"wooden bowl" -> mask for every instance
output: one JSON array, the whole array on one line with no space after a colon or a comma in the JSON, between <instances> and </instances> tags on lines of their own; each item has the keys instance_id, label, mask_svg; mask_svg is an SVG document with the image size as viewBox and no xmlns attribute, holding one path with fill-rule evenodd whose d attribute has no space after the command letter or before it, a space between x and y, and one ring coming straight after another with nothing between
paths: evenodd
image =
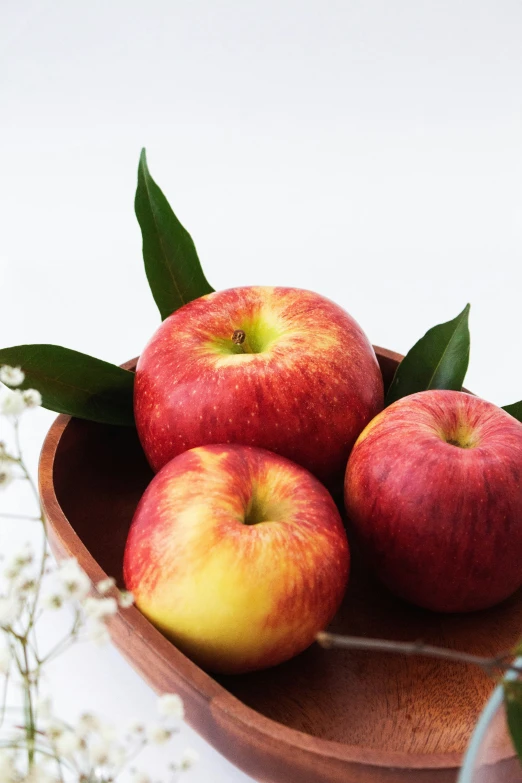
<instances>
[{"instance_id":1,"label":"wooden bowl","mask_svg":"<svg viewBox=\"0 0 522 783\"><path fill-rule=\"evenodd\" d=\"M187 721L229 760L259 781L274 783L442 783L454 782L469 736L494 685L482 671L472 666L383 653L325 650L315 645L291 661L269 670L241 676L211 676L191 662L133 607L122 611L110 622L113 641L136 670L157 692L176 692L185 700ZM127 533L135 507L152 476L134 430L97 424L59 415L44 442L40 465L40 487L52 549L58 558L75 556L94 583L111 574L122 583L122 557ZM400 640L419 640L487 656L509 649L517 642L522 628L522 591L493 609L466 615L439 615L410 606L391 595L359 565L355 554L346 598L330 629L336 632ZM376 347L385 383L389 383L401 356ZM507 757L513 754L508 746L500 753Z\"/></svg>"}]
</instances>

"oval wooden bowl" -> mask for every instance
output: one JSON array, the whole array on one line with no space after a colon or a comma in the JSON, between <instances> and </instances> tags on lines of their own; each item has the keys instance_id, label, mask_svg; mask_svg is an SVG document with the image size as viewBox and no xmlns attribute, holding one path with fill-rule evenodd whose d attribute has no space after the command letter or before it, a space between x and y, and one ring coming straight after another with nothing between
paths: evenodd
<instances>
[{"instance_id":1,"label":"oval wooden bowl","mask_svg":"<svg viewBox=\"0 0 522 783\"><path fill-rule=\"evenodd\" d=\"M315 645L296 658L271 670L240 676L211 676L191 662L133 607L122 611L110 622L113 641L136 670L157 692L178 692L184 700L188 722L229 760L259 781L271 783L443 783L454 781L470 734L493 687L491 680L476 667L421 658L353 651L324 650ZM152 477L134 430L90 423L59 415L45 439L40 464L40 487L51 547L58 558L75 556L94 583L111 574L122 584L122 558L126 536L137 502ZM347 596L331 627L331 631L399 640L417 640L489 656L511 648L518 639L522 628L522 591L494 609L472 614L445 616L417 609L393 597L361 567L355 553ZM389 382L401 356L376 347L385 383ZM499 753L503 759L513 755L508 745Z\"/></svg>"}]
</instances>

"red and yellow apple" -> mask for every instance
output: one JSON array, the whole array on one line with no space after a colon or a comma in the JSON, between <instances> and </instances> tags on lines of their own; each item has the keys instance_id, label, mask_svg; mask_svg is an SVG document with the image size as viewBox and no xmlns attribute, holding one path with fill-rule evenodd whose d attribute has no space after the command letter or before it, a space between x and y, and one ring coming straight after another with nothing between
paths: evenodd
<instances>
[{"instance_id":1,"label":"red and yellow apple","mask_svg":"<svg viewBox=\"0 0 522 783\"><path fill-rule=\"evenodd\" d=\"M378 576L396 594L422 607L443 612L471 611L489 607L508 597L522 585L522 424L495 405L463 392L437 390L422 392L400 399L378 415L359 436L348 462L345 480L345 500L347 512L364 551Z\"/></svg>"},{"instance_id":2,"label":"red and yellow apple","mask_svg":"<svg viewBox=\"0 0 522 783\"><path fill-rule=\"evenodd\" d=\"M138 505L127 540L124 559L124 579L140 610L187 655L212 672L238 673L272 666L293 657L312 643L317 632L326 627L342 600L348 576L349 554L345 530L333 500L321 483L306 470L266 450L235 445L215 445L188 450L171 461L155 476Z\"/></svg>"},{"instance_id":3,"label":"red and yellow apple","mask_svg":"<svg viewBox=\"0 0 522 783\"><path fill-rule=\"evenodd\" d=\"M185 305L165 320L144 349L137 365L134 398L135 419L140 440L152 468L156 471L177 455L196 446L221 443L236 443L266 448L301 464L330 486L341 485L350 450L363 427L383 408L383 381L372 346L358 324L339 306L316 293L290 288L242 287L209 294Z\"/></svg>"}]
</instances>

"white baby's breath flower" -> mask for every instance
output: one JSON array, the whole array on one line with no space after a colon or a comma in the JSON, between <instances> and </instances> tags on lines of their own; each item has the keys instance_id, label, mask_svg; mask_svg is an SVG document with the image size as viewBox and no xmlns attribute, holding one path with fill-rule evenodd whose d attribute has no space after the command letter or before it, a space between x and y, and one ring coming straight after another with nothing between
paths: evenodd
<instances>
[{"instance_id":1,"label":"white baby's breath flower","mask_svg":"<svg viewBox=\"0 0 522 783\"><path fill-rule=\"evenodd\" d=\"M110 591L116 584L116 580L112 577L107 577L97 583L96 588L100 593L104 594Z\"/></svg>"},{"instance_id":2,"label":"white baby's breath flower","mask_svg":"<svg viewBox=\"0 0 522 783\"><path fill-rule=\"evenodd\" d=\"M11 651L4 634L0 638L0 675L7 675L9 672L12 659Z\"/></svg>"},{"instance_id":3,"label":"white baby's breath flower","mask_svg":"<svg viewBox=\"0 0 522 783\"><path fill-rule=\"evenodd\" d=\"M98 737L89 744L88 752L89 760L93 766L112 767L120 766L125 761L125 751L121 746L117 745L102 737Z\"/></svg>"},{"instance_id":4,"label":"white baby's breath flower","mask_svg":"<svg viewBox=\"0 0 522 783\"><path fill-rule=\"evenodd\" d=\"M118 737L118 733L115 726L112 724L101 722L98 731L99 736L105 740L110 743L114 743Z\"/></svg>"},{"instance_id":5,"label":"white baby's breath flower","mask_svg":"<svg viewBox=\"0 0 522 783\"><path fill-rule=\"evenodd\" d=\"M76 733L70 730L66 730L56 740L55 747L59 755L65 757L71 757L82 748L82 742L80 737L78 737Z\"/></svg>"},{"instance_id":6,"label":"white baby's breath flower","mask_svg":"<svg viewBox=\"0 0 522 783\"><path fill-rule=\"evenodd\" d=\"M3 365L0 369L0 381L8 386L15 387L21 385L25 379L25 375L20 367L14 367L7 365Z\"/></svg>"},{"instance_id":7,"label":"white baby's breath flower","mask_svg":"<svg viewBox=\"0 0 522 783\"><path fill-rule=\"evenodd\" d=\"M86 625L86 634L88 639L92 642L98 645L102 645L106 643L111 639L107 629L104 624L106 620L117 612L118 606L116 599L112 598L104 598L100 599L89 597L83 602L83 607L88 621Z\"/></svg>"},{"instance_id":8,"label":"white baby's breath flower","mask_svg":"<svg viewBox=\"0 0 522 783\"><path fill-rule=\"evenodd\" d=\"M2 441L0 441L0 462L2 461L11 462L15 462L17 458L12 454L8 450L5 443Z\"/></svg>"},{"instance_id":9,"label":"white baby's breath flower","mask_svg":"<svg viewBox=\"0 0 522 783\"><path fill-rule=\"evenodd\" d=\"M16 768L14 755L12 751L4 749L0 749L0 780L3 783L14 783L18 781L19 777Z\"/></svg>"},{"instance_id":10,"label":"white baby's breath flower","mask_svg":"<svg viewBox=\"0 0 522 783\"><path fill-rule=\"evenodd\" d=\"M101 724L99 720L94 714L85 712L81 715L76 725L76 732L79 737L84 738L88 735L99 731L101 727Z\"/></svg>"},{"instance_id":11,"label":"white baby's breath flower","mask_svg":"<svg viewBox=\"0 0 522 783\"><path fill-rule=\"evenodd\" d=\"M14 478L14 474L12 466L10 463L4 460L0 460L0 489L4 489L11 483Z\"/></svg>"},{"instance_id":12,"label":"white baby's breath flower","mask_svg":"<svg viewBox=\"0 0 522 783\"><path fill-rule=\"evenodd\" d=\"M108 743L98 739L89 746L88 752L89 760L93 766L104 766L109 764L109 747Z\"/></svg>"},{"instance_id":13,"label":"white baby's breath flower","mask_svg":"<svg viewBox=\"0 0 522 783\"><path fill-rule=\"evenodd\" d=\"M22 783L58 783L58 778L54 773L38 764L36 767L35 765L23 780Z\"/></svg>"},{"instance_id":14,"label":"white baby's breath flower","mask_svg":"<svg viewBox=\"0 0 522 783\"><path fill-rule=\"evenodd\" d=\"M184 718L184 707L183 702L180 696L176 694L165 694L158 698L158 711L161 716L166 717L172 717L181 720Z\"/></svg>"},{"instance_id":15,"label":"white baby's breath flower","mask_svg":"<svg viewBox=\"0 0 522 783\"><path fill-rule=\"evenodd\" d=\"M29 543L25 543L23 547L19 551L15 553L7 563L4 573L4 576L9 580L13 580L19 577L20 573L27 567L33 563L34 558L34 554Z\"/></svg>"},{"instance_id":16,"label":"white baby's breath flower","mask_svg":"<svg viewBox=\"0 0 522 783\"><path fill-rule=\"evenodd\" d=\"M60 609L63 607L64 601L63 595L57 592L48 593L42 596L41 603L43 608L48 610L55 611Z\"/></svg>"},{"instance_id":17,"label":"white baby's breath flower","mask_svg":"<svg viewBox=\"0 0 522 783\"><path fill-rule=\"evenodd\" d=\"M152 780L145 772L136 770L131 773L131 783L152 783Z\"/></svg>"},{"instance_id":18,"label":"white baby's breath flower","mask_svg":"<svg viewBox=\"0 0 522 783\"><path fill-rule=\"evenodd\" d=\"M171 738L173 732L161 725L152 725L147 728L146 733L147 739L151 744L160 745L167 743Z\"/></svg>"},{"instance_id":19,"label":"white baby's breath flower","mask_svg":"<svg viewBox=\"0 0 522 783\"><path fill-rule=\"evenodd\" d=\"M64 732L66 730L64 724L57 720L49 720L46 725L44 733L48 738L53 746Z\"/></svg>"},{"instance_id":20,"label":"white baby's breath flower","mask_svg":"<svg viewBox=\"0 0 522 783\"><path fill-rule=\"evenodd\" d=\"M140 735L144 735L145 733L145 725L142 723L138 722L134 722L129 726L128 731L128 733L131 734Z\"/></svg>"},{"instance_id":21,"label":"white baby's breath flower","mask_svg":"<svg viewBox=\"0 0 522 783\"><path fill-rule=\"evenodd\" d=\"M22 392L18 390L11 390L5 389L3 393L0 397L0 411L3 415L16 417L22 414L26 407Z\"/></svg>"},{"instance_id":22,"label":"white baby's breath flower","mask_svg":"<svg viewBox=\"0 0 522 783\"><path fill-rule=\"evenodd\" d=\"M180 766L182 770L187 770L191 768L199 759L199 755L195 749L188 747L184 751L181 757L180 762Z\"/></svg>"},{"instance_id":23,"label":"white baby's breath flower","mask_svg":"<svg viewBox=\"0 0 522 783\"><path fill-rule=\"evenodd\" d=\"M121 608L127 608L131 607L134 603L134 596L131 592L127 591L120 591L118 598L118 603Z\"/></svg>"},{"instance_id":24,"label":"white baby's breath flower","mask_svg":"<svg viewBox=\"0 0 522 783\"><path fill-rule=\"evenodd\" d=\"M20 610L20 601L13 596L8 597L0 597L0 627L5 629L10 628L15 623L19 616Z\"/></svg>"},{"instance_id":25,"label":"white baby's breath flower","mask_svg":"<svg viewBox=\"0 0 522 783\"><path fill-rule=\"evenodd\" d=\"M35 593L38 588L38 583L36 579L32 577L21 574L16 580L13 580L13 583L18 594L22 597L29 595L27 594Z\"/></svg>"},{"instance_id":26,"label":"white baby's breath flower","mask_svg":"<svg viewBox=\"0 0 522 783\"><path fill-rule=\"evenodd\" d=\"M40 696L36 703L36 710L37 716L39 721L46 721L51 719L52 713L52 699L47 695L45 696Z\"/></svg>"},{"instance_id":27,"label":"white baby's breath flower","mask_svg":"<svg viewBox=\"0 0 522 783\"><path fill-rule=\"evenodd\" d=\"M89 578L73 557L62 562L57 572L57 576L64 588L67 595L72 598L83 600L87 595L91 588L91 583Z\"/></svg>"},{"instance_id":28,"label":"white baby's breath flower","mask_svg":"<svg viewBox=\"0 0 522 783\"><path fill-rule=\"evenodd\" d=\"M111 597L98 599L99 598L89 597L84 601L83 606L84 610L87 617L93 620L102 620L117 613L118 607L116 599Z\"/></svg>"},{"instance_id":29,"label":"white baby's breath flower","mask_svg":"<svg viewBox=\"0 0 522 783\"><path fill-rule=\"evenodd\" d=\"M104 623L98 620L94 620L86 624L86 636L89 641L97 646L105 646L110 640L110 635Z\"/></svg>"},{"instance_id":30,"label":"white baby's breath flower","mask_svg":"<svg viewBox=\"0 0 522 783\"><path fill-rule=\"evenodd\" d=\"M42 398L40 392L34 389L26 389L22 394L24 402L27 408L32 408L41 406L42 402Z\"/></svg>"},{"instance_id":31,"label":"white baby's breath flower","mask_svg":"<svg viewBox=\"0 0 522 783\"><path fill-rule=\"evenodd\" d=\"M121 745L117 744L118 745L112 745L110 752L110 764L112 768L117 769L124 765L128 755L125 749Z\"/></svg>"},{"instance_id":32,"label":"white baby's breath flower","mask_svg":"<svg viewBox=\"0 0 522 783\"><path fill-rule=\"evenodd\" d=\"M148 775L142 771L137 770L133 770L131 773L130 783L152 783L152 779Z\"/></svg>"}]
</instances>

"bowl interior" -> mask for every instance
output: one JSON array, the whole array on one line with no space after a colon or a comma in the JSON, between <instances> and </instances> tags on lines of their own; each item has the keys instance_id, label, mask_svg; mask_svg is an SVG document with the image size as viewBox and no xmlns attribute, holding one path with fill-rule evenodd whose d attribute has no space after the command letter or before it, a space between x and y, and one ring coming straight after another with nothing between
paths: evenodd
<instances>
[{"instance_id":1,"label":"bowl interior","mask_svg":"<svg viewBox=\"0 0 522 783\"><path fill-rule=\"evenodd\" d=\"M267 671L238 676L216 678L228 691L263 715L316 737L368 748L424 755L462 753L493 685L490 679L480 670L467 665L380 653L324 650L315 645L293 660ZM122 558L126 537L136 505L152 476L134 429L111 427L72 419L66 426L58 443L54 461L53 480L57 500L78 537L105 572L122 581ZM489 656L510 648L517 641L522 623L522 592L497 607L475 614L443 616L410 606L394 597L370 574L355 554L346 598L330 629L336 632L401 640L418 640ZM386 383L397 363L384 351L379 357Z\"/></svg>"}]
</instances>

